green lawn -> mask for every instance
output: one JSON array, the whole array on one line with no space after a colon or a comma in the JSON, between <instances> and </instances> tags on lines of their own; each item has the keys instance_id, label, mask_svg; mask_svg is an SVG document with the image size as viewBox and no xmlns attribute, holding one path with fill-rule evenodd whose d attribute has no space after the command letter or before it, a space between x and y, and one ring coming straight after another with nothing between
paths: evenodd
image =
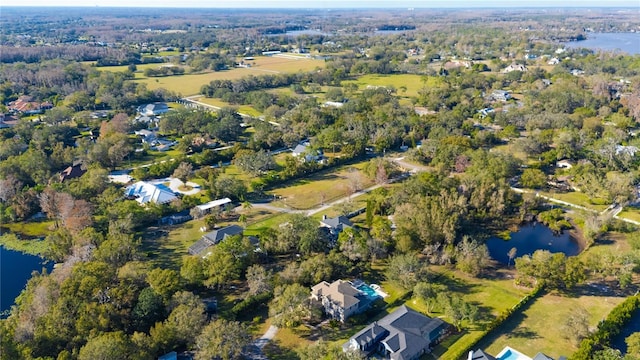
<instances>
[{"instance_id":1,"label":"green lawn","mask_svg":"<svg viewBox=\"0 0 640 360\"><path fill-rule=\"evenodd\" d=\"M587 195L583 193L579 192L573 192L561 193L548 191L544 191L540 194L550 197L581 206L591 209L596 210L599 212L604 211L609 205L602 205L602 202L598 200L594 201Z\"/></svg>"},{"instance_id":2,"label":"green lawn","mask_svg":"<svg viewBox=\"0 0 640 360\"><path fill-rule=\"evenodd\" d=\"M373 185L373 181L366 177L361 171L366 162L357 164L341 166L335 169L329 169L319 172L300 180L294 182L272 191L272 193L283 199L276 202L276 206L284 206L296 209L311 209L323 203L327 203L347 195L349 187L353 177L359 178L359 188L363 189Z\"/></svg>"},{"instance_id":3,"label":"green lawn","mask_svg":"<svg viewBox=\"0 0 640 360\"><path fill-rule=\"evenodd\" d=\"M519 150L514 146L513 142L510 143L496 146L491 149L493 151L499 152L512 155L516 158L520 160L524 163L529 164L534 163L528 156L525 152Z\"/></svg>"},{"instance_id":4,"label":"green lawn","mask_svg":"<svg viewBox=\"0 0 640 360\"><path fill-rule=\"evenodd\" d=\"M197 219L179 225L168 227L163 227L162 230L166 230L167 234L154 234L157 228L150 228L143 236L142 250L155 265L179 269L182 260L182 256L189 255L188 248L205 234L199 230L204 226L204 219Z\"/></svg>"},{"instance_id":5,"label":"green lawn","mask_svg":"<svg viewBox=\"0 0 640 360\"><path fill-rule=\"evenodd\" d=\"M257 117L261 116L263 114L257 110L249 105L238 105L240 106L230 104L217 98L211 98L201 97L196 100L198 101L207 104L219 107L235 107L239 113L246 114L250 116Z\"/></svg>"},{"instance_id":6,"label":"green lawn","mask_svg":"<svg viewBox=\"0 0 640 360\"><path fill-rule=\"evenodd\" d=\"M484 339L477 347L484 349L490 354L496 355L507 345L531 357L535 356L539 351L554 358L571 355L577 348L568 340L564 338L561 328L562 322L570 313L572 309L579 307L586 309L590 315L589 324L593 329L600 320L604 319L611 309L625 299L621 297L587 296L574 294L570 296L563 296L551 293L534 300L532 304L524 309L521 313L516 314L503 324L500 331Z\"/></svg>"},{"instance_id":7,"label":"green lawn","mask_svg":"<svg viewBox=\"0 0 640 360\"><path fill-rule=\"evenodd\" d=\"M444 359L450 359L463 348L476 341L483 336L483 327L499 314L518 303L531 289L522 288L514 285L510 271L501 269L494 273L495 279L489 278L474 278L457 271L442 268L436 271L440 274L436 281L445 284L449 290L462 296L465 300L479 307L480 319L474 324L463 323L464 331L460 334L452 337L434 349L434 355ZM408 305L426 313L427 308L421 300L411 299ZM439 316L448 321L447 317L440 313L435 313L430 316Z\"/></svg>"},{"instance_id":8,"label":"green lawn","mask_svg":"<svg viewBox=\"0 0 640 360\"><path fill-rule=\"evenodd\" d=\"M635 221L640 222L640 209L635 207L625 207L623 211L618 214L618 216L622 218L626 218Z\"/></svg>"},{"instance_id":9,"label":"green lawn","mask_svg":"<svg viewBox=\"0 0 640 360\"><path fill-rule=\"evenodd\" d=\"M274 57L256 57L255 61L250 62L256 64L249 68L235 68L223 71L162 77L144 78L145 77L138 78L138 72L136 72L136 81L146 84L148 89L164 88L179 93L184 96L199 94L202 86L208 84L214 80L235 80L249 75L258 76L268 74L274 74L283 72L290 73L302 71L305 72L324 67L324 61L308 59L290 59Z\"/></svg>"},{"instance_id":10,"label":"green lawn","mask_svg":"<svg viewBox=\"0 0 640 360\"><path fill-rule=\"evenodd\" d=\"M354 81L345 81L345 83L353 82L357 84L361 90L369 86L380 86L393 87L397 90L397 94L401 97L417 97L419 90L426 86L428 88L440 87L442 83L442 78L409 74L385 75L372 75L374 74L362 76ZM406 87L406 91L402 91L402 87Z\"/></svg>"}]
</instances>

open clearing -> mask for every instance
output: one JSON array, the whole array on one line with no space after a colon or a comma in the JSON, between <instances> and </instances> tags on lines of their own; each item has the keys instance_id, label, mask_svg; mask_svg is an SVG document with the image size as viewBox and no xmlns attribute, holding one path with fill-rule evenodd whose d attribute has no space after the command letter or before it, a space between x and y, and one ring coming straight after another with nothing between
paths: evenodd
<instances>
[{"instance_id":1,"label":"open clearing","mask_svg":"<svg viewBox=\"0 0 640 360\"><path fill-rule=\"evenodd\" d=\"M318 60L305 58L261 57L257 57L250 61L251 67L247 68L237 68L216 72L208 72L193 74L187 74L175 76L157 77L148 78L144 77L143 73L146 68L156 68L167 64L143 64L137 65L137 70L135 73L135 81L146 84L149 89L163 88L177 92L184 96L194 95L199 93L202 86L214 80L235 80L249 75L258 76L266 74L305 72L311 71L317 68L323 68L326 63L322 60ZM112 66L108 67L98 67L97 69L105 71L126 71L128 66Z\"/></svg>"},{"instance_id":2,"label":"open clearing","mask_svg":"<svg viewBox=\"0 0 640 360\"><path fill-rule=\"evenodd\" d=\"M485 349L490 354L496 355L507 345L529 356L535 356L539 351L554 358L571 355L577 348L568 340L563 337L562 321L567 318L573 309L583 308L588 310L590 327L594 328L600 320L604 319L613 307L623 301L624 297L614 297L583 295L562 296L554 293L550 293L534 300L532 304L516 314L502 325L499 331L483 340L478 347Z\"/></svg>"},{"instance_id":3,"label":"open clearing","mask_svg":"<svg viewBox=\"0 0 640 360\"><path fill-rule=\"evenodd\" d=\"M369 86L378 86L393 87L396 89L398 96L414 97L418 96L419 90L426 86L428 88L439 87L442 83L442 79L435 77L407 74L399 74L397 75L367 75L359 77L356 81L345 81L345 83L349 83L349 82L358 84L361 90ZM406 92L401 89L403 86L406 87Z\"/></svg>"},{"instance_id":4,"label":"open clearing","mask_svg":"<svg viewBox=\"0 0 640 360\"><path fill-rule=\"evenodd\" d=\"M304 210L313 208L323 203L327 203L347 195L350 186L357 182L359 191L373 185L373 181L366 177L361 170L367 162L363 162L358 164L341 166L336 169L332 169L316 173L303 179L297 180L271 192L283 200L274 202L275 206L283 205L290 208Z\"/></svg>"}]
</instances>

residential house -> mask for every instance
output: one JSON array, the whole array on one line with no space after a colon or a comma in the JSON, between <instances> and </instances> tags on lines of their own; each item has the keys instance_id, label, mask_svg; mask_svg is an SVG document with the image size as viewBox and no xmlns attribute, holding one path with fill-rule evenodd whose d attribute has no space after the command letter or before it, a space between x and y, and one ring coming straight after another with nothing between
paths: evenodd
<instances>
[{"instance_id":1,"label":"residential house","mask_svg":"<svg viewBox=\"0 0 640 360\"><path fill-rule=\"evenodd\" d=\"M515 71L527 72L528 70L526 66L522 64L518 64L514 63L506 67L502 72L505 73L509 73Z\"/></svg>"},{"instance_id":2,"label":"residential house","mask_svg":"<svg viewBox=\"0 0 640 360\"><path fill-rule=\"evenodd\" d=\"M351 337L348 342L343 345L343 350L356 349L368 354L379 353L385 358L395 360L412 360L419 359L421 355L427 353L444 338L449 334L450 326L441 319L428 317L406 306L402 305L392 313L371 324Z\"/></svg>"},{"instance_id":3,"label":"residential house","mask_svg":"<svg viewBox=\"0 0 640 360\"><path fill-rule=\"evenodd\" d=\"M556 162L556 167L559 168L566 169L570 169L574 166L573 165L570 160L566 159L561 160Z\"/></svg>"},{"instance_id":4,"label":"residential house","mask_svg":"<svg viewBox=\"0 0 640 360\"><path fill-rule=\"evenodd\" d=\"M577 76L583 75L585 72L583 70L579 69L572 69L570 72L572 75Z\"/></svg>"},{"instance_id":5,"label":"residential house","mask_svg":"<svg viewBox=\"0 0 640 360\"><path fill-rule=\"evenodd\" d=\"M331 101L325 101L322 106L325 107L331 107L340 108L344 106L344 104L343 102Z\"/></svg>"},{"instance_id":6,"label":"residential house","mask_svg":"<svg viewBox=\"0 0 640 360\"><path fill-rule=\"evenodd\" d=\"M174 214L163 217L159 220L159 224L164 225L175 225L183 223L192 220L193 218L186 209L183 211Z\"/></svg>"},{"instance_id":7,"label":"residential house","mask_svg":"<svg viewBox=\"0 0 640 360\"><path fill-rule=\"evenodd\" d=\"M198 255L203 254L204 251L210 247L219 243L228 237L238 235L242 235L243 231L243 228L237 225L231 225L210 232L206 234L199 240L188 249L188 252L193 255Z\"/></svg>"},{"instance_id":8,"label":"residential house","mask_svg":"<svg viewBox=\"0 0 640 360\"><path fill-rule=\"evenodd\" d=\"M140 115L153 116L157 116L165 113L169 111L169 108L167 104L162 102L157 102L155 103L147 104L139 106L137 110Z\"/></svg>"},{"instance_id":9,"label":"residential house","mask_svg":"<svg viewBox=\"0 0 640 360\"><path fill-rule=\"evenodd\" d=\"M16 100L9 103L7 107L10 112L17 113L21 113L27 115L42 114L45 110L53 108L53 104L49 102L40 102L34 101L33 96L23 95Z\"/></svg>"},{"instance_id":10,"label":"residential house","mask_svg":"<svg viewBox=\"0 0 640 360\"><path fill-rule=\"evenodd\" d=\"M6 113L0 113L0 129L6 128L10 128L18 124L18 120L15 116L4 114Z\"/></svg>"},{"instance_id":11,"label":"residential house","mask_svg":"<svg viewBox=\"0 0 640 360\"><path fill-rule=\"evenodd\" d=\"M486 117L490 114L495 112L494 108L488 107L480 110L478 110L478 114L479 113L481 118L485 118Z\"/></svg>"},{"instance_id":12,"label":"residential house","mask_svg":"<svg viewBox=\"0 0 640 360\"><path fill-rule=\"evenodd\" d=\"M312 287L311 295L311 299L321 302L325 313L335 319L343 322L351 316L364 311L371 305L372 301L365 293L355 288L351 282L341 280L337 280L330 284L324 280Z\"/></svg>"},{"instance_id":13,"label":"residential house","mask_svg":"<svg viewBox=\"0 0 640 360\"><path fill-rule=\"evenodd\" d=\"M324 157L322 150L311 149L308 143L304 143L302 144L298 144L292 151L292 155L300 159L304 162L319 162L323 161Z\"/></svg>"},{"instance_id":14,"label":"residential house","mask_svg":"<svg viewBox=\"0 0 640 360\"><path fill-rule=\"evenodd\" d=\"M209 213L215 208L221 207L227 204L231 203L231 199L227 198L222 198L224 199L219 199L211 201L201 205L198 205L195 207L201 215L205 215Z\"/></svg>"},{"instance_id":15,"label":"residential house","mask_svg":"<svg viewBox=\"0 0 640 360\"><path fill-rule=\"evenodd\" d=\"M125 195L128 197L133 198L141 204L143 205L150 202L158 204L163 204L168 203L176 199L178 197L169 188L161 184L153 184L148 182L140 181L131 185L125 189Z\"/></svg>"},{"instance_id":16,"label":"residential house","mask_svg":"<svg viewBox=\"0 0 640 360\"><path fill-rule=\"evenodd\" d=\"M79 162L74 162L73 164L62 171L59 176L60 180L60 182L65 182L63 181L67 180L80 177L87 171L82 162L78 161Z\"/></svg>"},{"instance_id":17,"label":"residential house","mask_svg":"<svg viewBox=\"0 0 640 360\"><path fill-rule=\"evenodd\" d=\"M635 146L616 145L616 155L622 155L620 154L626 155L632 157L636 156L635 155L639 150L639 148Z\"/></svg>"},{"instance_id":18,"label":"residential house","mask_svg":"<svg viewBox=\"0 0 640 360\"><path fill-rule=\"evenodd\" d=\"M560 63L560 60L556 57L552 58L546 63L549 65L556 65Z\"/></svg>"},{"instance_id":19,"label":"residential house","mask_svg":"<svg viewBox=\"0 0 640 360\"><path fill-rule=\"evenodd\" d=\"M420 116L427 115L436 114L436 111L430 110L428 108L424 107L419 107L417 105L414 109L415 113Z\"/></svg>"},{"instance_id":20,"label":"residential house","mask_svg":"<svg viewBox=\"0 0 640 360\"><path fill-rule=\"evenodd\" d=\"M155 132L145 129L140 129L142 130L138 130L134 131L134 134L138 136L141 139L142 143L150 143L155 140L156 140L157 136Z\"/></svg>"},{"instance_id":21,"label":"residential house","mask_svg":"<svg viewBox=\"0 0 640 360\"><path fill-rule=\"evenodd\" d=\"M500 101L507 101L511 99L512 98L511 94L507 91L503 90L494 90L490 96L493 100Z\"/></svg>"},{"instance_id":22,"label":"residential house","mask_svg":"<svg viewBox=\"0 0 640 360\"><path fill-rule=\"evenodd\" d=\"M496 360L496 358L486 353L483 350L479 349L475 351L469 351L468 355L467 360Z\"/></svg>"},{"instance_id":23,"label":"residential house","mask_svg":"<svg viewBox=\"0 0 640 360\"><path fill-rule=\"evenodd\" d=\"M332 218L328 218L324 214L320 222L321 226L329 229L330 233L336 235L343 230L348 227L353 227L353 225L347 217L343 216L339 216Z\"/></svg>"}]
</instances>

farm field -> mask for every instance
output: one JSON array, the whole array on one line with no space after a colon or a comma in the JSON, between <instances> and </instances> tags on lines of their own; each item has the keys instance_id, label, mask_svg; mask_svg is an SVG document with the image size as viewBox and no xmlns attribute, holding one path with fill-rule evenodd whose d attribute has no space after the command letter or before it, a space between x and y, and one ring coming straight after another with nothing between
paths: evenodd
<instances>
[{"instance_id":1,"label":"farm field","mask_svg":"<svg viewBox=\"0 0 640 360\"><path fill-rule=\"evenodd\" d=\"M136 82L145 83L149 89L163 88L180 93L181 95L185 96L198 94L202 86L214 80L235 80L249 75L258 76L266 74L305 72L324 67L324 61L304 58L297 59L291 58L269 57L256 57L254 61L251 61L252 67L248 68L235 68L228 70L216 72L211 72L173 76L148 78L142 77L138 78L141 73L136 72ZM124 71L122 70L112 70L115 71Z\"/></svg>"}]
</instances>

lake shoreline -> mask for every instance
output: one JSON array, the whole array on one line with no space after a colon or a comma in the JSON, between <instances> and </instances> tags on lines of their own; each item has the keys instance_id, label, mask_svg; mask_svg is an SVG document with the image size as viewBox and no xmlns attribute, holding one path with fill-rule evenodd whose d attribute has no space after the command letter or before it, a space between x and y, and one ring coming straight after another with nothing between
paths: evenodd
<instances>
[{"instance_id":1,"label":"lake shoreline","mask_svg":"<svg viewBox=\"0 0 640 360\"><path fill-rule=\"evenodd\" d=\"M6 233L0 236L0 246L6 248L4 249L20 252L26 254L40 257L46 260L50 260L45 255L46 249L46 245L43 240L29 239L31 240L23 240L19 239L15 234Z\"/></svg>"}]
</instances>

